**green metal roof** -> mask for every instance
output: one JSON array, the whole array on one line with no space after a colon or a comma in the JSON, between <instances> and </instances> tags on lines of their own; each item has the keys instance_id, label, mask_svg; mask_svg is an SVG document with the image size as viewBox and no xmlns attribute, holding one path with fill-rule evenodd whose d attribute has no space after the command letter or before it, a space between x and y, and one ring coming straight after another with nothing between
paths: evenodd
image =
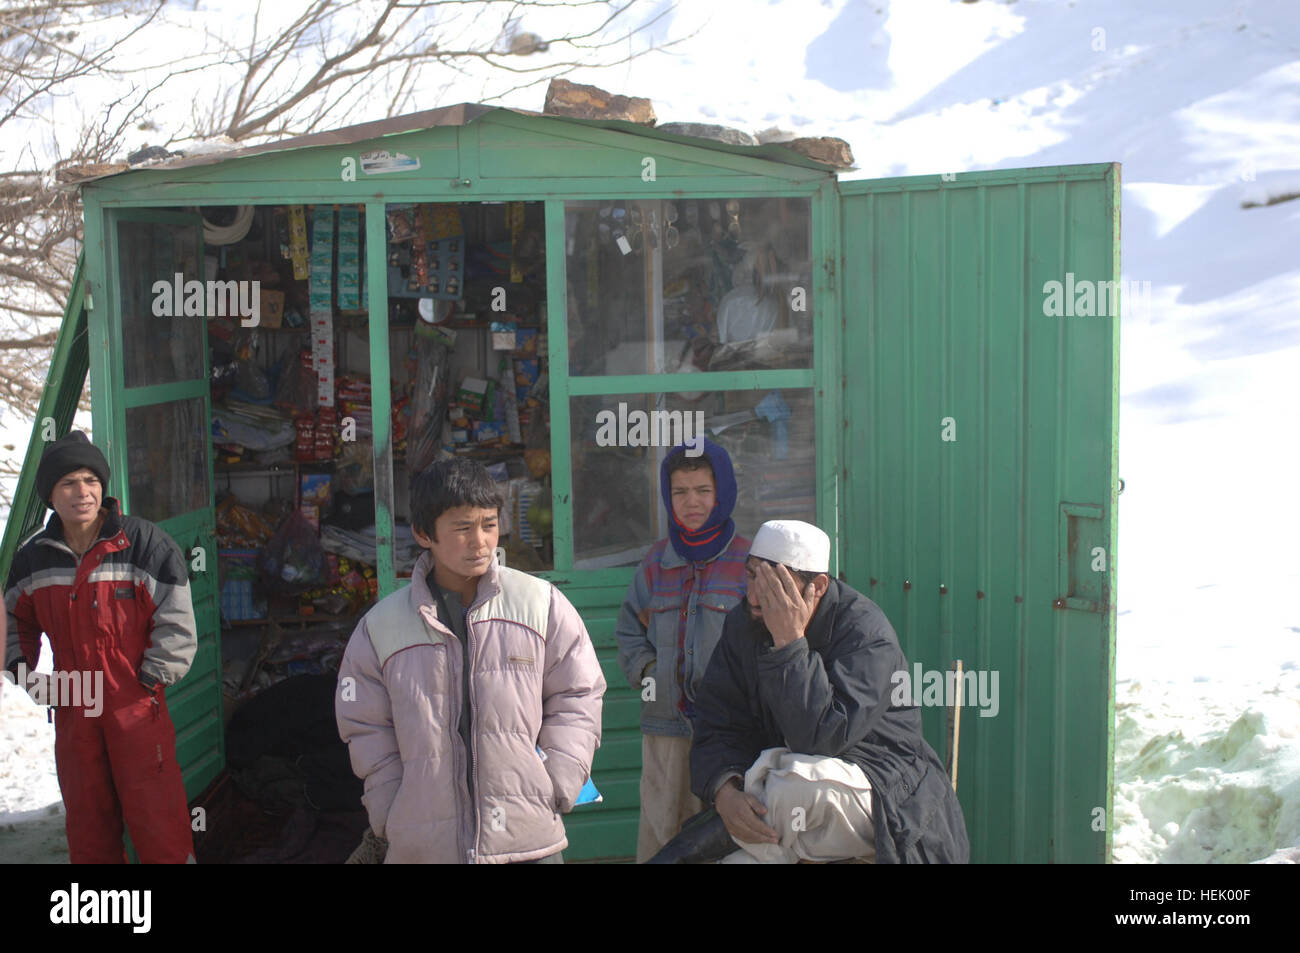
<instances>
[{"instance_id":1,"label":"green metal roof","mask_svg":"<svg viewBox=\"0 0 1300 953\"><path fill-rule=\"evenodd\" d=\"M466 126L486 116L501 112L565 123L572 123L622 132L646 138L675 143L832 173L845 170L811 159L780 144L751 146L735 145L698 137L663 132L651 127L623 120L584 119L547 115L531 111L469 103L454 105L226 151L169 159L154 163L136 166L81 180L81 184L131 172L166 171L223 163L231 160L315 147L344 145L445 126Z\"/></svg>"}]
</instances>

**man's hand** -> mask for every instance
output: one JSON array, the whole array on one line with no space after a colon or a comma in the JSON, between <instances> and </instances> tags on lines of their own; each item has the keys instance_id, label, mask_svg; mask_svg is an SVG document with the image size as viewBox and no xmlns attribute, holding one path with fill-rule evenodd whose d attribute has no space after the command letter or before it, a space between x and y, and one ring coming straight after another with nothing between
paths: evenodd
<instances>
[{"instance_id":1,"label":"man's hand","mask_svg":"<svg viewBox=\"0 0 1300 953\"><path fill-rule=\"evenodd\" d=\"M734 838L746 843L779 843L779 836L775 830L764 823L759 817L768 811L761 801L741 790L734 779L730 779L719 790L715 799L715 807L727 830Z\"/></svg>"},{"instance_id":2,"label":"man's hand","mask_svg":"<svg viewBox=\"0 0 1300 953\"><path fill-rule=\"evenodd\" d=\"M753 584L762 614L763 621L773 638L774 646L779 649L804 636L804 632L815 610L817 601L815 586L810 582L801 593L797 581L784 565L761 563L758 567Z\"/></svg>"}]
</instances>

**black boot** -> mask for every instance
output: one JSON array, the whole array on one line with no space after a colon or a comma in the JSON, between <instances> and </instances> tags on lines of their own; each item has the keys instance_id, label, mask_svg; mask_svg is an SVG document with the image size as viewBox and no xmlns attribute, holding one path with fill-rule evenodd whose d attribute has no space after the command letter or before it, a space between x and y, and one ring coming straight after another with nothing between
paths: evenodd
<instances>
[{"instance_id":1,"label":"black boot","mask_svg":"<svg viewBox=\"0 0 1300 953\"><path fill-rule=\"evenodd\" d=\"M680 832L665 845L647 864L699 864L715 862L738 849L723 821L714 808L709 808L685 821Z\"/></svg>"}]
</instances>

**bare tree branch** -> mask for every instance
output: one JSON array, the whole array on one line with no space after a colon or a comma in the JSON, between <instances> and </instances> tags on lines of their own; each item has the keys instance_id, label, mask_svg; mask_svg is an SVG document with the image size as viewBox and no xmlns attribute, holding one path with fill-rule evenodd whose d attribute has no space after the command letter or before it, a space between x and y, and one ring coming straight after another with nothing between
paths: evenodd
<instances>
[{"instance_id":1,"label":"bare tree branch","mask_svg":"<svg viewBox=\"0 0 1300 953\"><path fill-rule=\"evenodd\" d=\"M387 116L443 104L469 81L485 80L478 101L491 103L581 68L610 68L681 42L636 43L677 8L673 6L633 23L640 0L308 0L294 5L258 5L253 18L208 32L205 50L160 50L156 60L124 51L137 48L140 31L167 18L173 6L162 0L45 0L0 8L0 130L12 144L0 175L0 406L22 415L35 415L82 242L82 209L76 188L62 183L112 168L148 118L180 95L190 97L194 76L212 77L205 100L193 102L189 128L162 130L153 145L224 134L237 142L262 141L361 120L359 112L375 110ZM53 122L53 106L85 91L89 83L102 90L75 132Z\"/></svg>"}]
</instances>

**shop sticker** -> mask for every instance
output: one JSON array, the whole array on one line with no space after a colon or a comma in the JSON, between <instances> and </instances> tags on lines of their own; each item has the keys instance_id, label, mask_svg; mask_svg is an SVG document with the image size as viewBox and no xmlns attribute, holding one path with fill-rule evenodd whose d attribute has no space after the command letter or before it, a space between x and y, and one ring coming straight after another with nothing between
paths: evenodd
<instances>
[{"instance_id":1,"label":"shop sticker","mask_svg":"<svg viewBox=\"0 0 1300 953\"><path fill-rule=\"evenodd\" d=\"M399 152L391 152L387 150L377 150L361 154L361 163L362 171L368 175L374 175L418 170L421 166L419 159Z\"/></svg>"}]
</instances>

